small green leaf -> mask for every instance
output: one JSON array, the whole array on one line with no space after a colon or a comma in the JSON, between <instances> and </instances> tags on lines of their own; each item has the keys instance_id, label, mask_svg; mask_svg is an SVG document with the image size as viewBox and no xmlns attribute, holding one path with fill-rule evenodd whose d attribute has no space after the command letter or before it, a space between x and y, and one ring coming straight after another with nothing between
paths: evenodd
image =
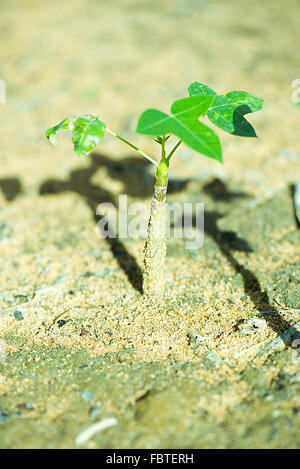
<instances>
[{"instance_id":1,"label":"small green leaf","mask_svg":"<svg viewBox=\"0 0 300 469\"><path fill-rule=\"evenodd\" d=\"M63 121L56 125L50 128L46 131L46 136L53 145L57 145L57 139L56 134L64 130L71 130L73 123L74 119L75 118L71 117L63 120Z\"/></svg>"},{"instance_id":2,"label":"small green leaf","mask_svg":"<svg viewBox=\"0 0 300 469\"><path fill-rule=\"evenodd\" d=\"M57 143L56 133L65 130L70 130L73 132L72 141L74 145L74 151L78 156L82 156L90 152L103 138L105 134L106 128L105 124L96 117L91 115L85 115L83 116L67 118L57 125L47 130L46 135L50 142L56 145Z\"/></svg>"},{"instance_id":3,"label":"small green leaf","mask_svg":"<svg viewBox=\"0 0 300 469\"><path fill-rule=\"evenodd\" d=\"M180 138L185 144L202 154L222 162L222 152L220 143L217 135L208 127L198 120L205 115L213 102L215 96L197 96L195 97L185 98L175 101L171 107L171 114L169 115L154 109L149 109L141 114L137 127L137 133L155 136L162 136L168 134L173 134Z\"/></svg>"},{"instance_id":4,"label":"small green leaf","mask_svg":"<svg viewBox=\"0 0 300 469\"><path fill-rule=\"evenodd\" d=\"M78 156L82 156L92 151L95 146L100 143L103 138L105 134L106 127L104 123L97 118L92 116L84 116L82 117L78 117L75 121L73 132L73 136L72 141L74 145L74 151Z\"/></svg>"},{"instance_id":5,"label":"small green leaf","mask_svg":"<svg viewBox=\"0 0 300 469\"><path fill-rule=\"evenodd\" d=\"M158 136L153 140L156 142L160 144L164 143L163 142L163 137ZM169 135L167 136L165 136L164 141L165 143L171 136Z\"/></svg>"},{"instance_id":6,"label":"small green leaf","mask_svg":"<svg viewBox=\"0 0 300 469\"><path fill-rule=\"evenodd\" d=\"M188 87L188 89L190 96L202 96L200 95L209 96L213 96L218 94L208 86L199 82L195 81Z\"/></svg>"},{"instance_id":7,"label":"small green leaf","mask_svg":"<svg viewBox=\"0 0 300 469\"><path fill-rule=\"evenodd\" d=\"M206 85L194 81L188 88L190 96L207 95L214 93L215 98L210 108L207 113L208 118L218 127L225 131L235 135L252 137L256 137L255 131L251 124L244 118L244 115L261 110L263 105L263 100L243 91L233 91L223 95L218 95Z\"/></svg>"}]
</instances>

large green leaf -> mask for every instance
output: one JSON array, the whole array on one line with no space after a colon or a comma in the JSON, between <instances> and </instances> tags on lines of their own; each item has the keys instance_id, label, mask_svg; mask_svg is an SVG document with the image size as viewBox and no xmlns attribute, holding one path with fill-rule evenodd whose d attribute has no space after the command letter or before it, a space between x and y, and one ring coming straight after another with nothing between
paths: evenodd
<instances>
[{"instance_id":1,"label":"large green leaf","mask_svg":"<svg viewBox=\"0 0 300 469\"><path fill-rule=\"evenodd\" d=\"M52 144L57 144L56 134L61 131L66 130L70 130L73 132L72 141L74 145L74 151L78 156L82 156L90 152L103 139L106 129L106 125L95 116L89 115L83 115L85 116L71 117L65 119L57 125L48 129L46 133L46 136Z\"/></svg>"},{"instance_id":2,"label":"large green leaf","mask_svg":"<svg viewBox=\"0 0 300 469\"><path fill-rule=\"evenodd\" d=\"M255 131L251 124L244 118L244 115L261 110L263 103L263 99L255 97L249 93L242 91L233 91L223 95L219 95L206 85L197 82L193 82L188 88L190 96L209 96L214 95L214 100L210 108L207 113L208 118L218 127L225 131L235 135L252 137L256 137Z\"/></svg>"},{"instance_id":3,"label":"large green leaf","mask_svg":"<svg viewBox=\"0 0 300 469\"><path fill-rule=\"evenodd\" d=\"M137 127L137 133L159 137L168 134L173 134L180 138L185 144L202 154L222 162L222 149L217 135L208 127L198 120L205 115L213 102L214 96L198 96L178 100L173 103L171 107L171 114L169 115L154 109L149 109L141 114Z\"/></svg>"}]
</instances>

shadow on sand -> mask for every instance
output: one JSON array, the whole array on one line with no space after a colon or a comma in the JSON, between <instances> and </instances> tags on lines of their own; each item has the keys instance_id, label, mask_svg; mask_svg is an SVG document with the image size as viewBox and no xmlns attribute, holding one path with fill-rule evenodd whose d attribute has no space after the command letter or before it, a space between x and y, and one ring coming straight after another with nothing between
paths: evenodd
<instances>
[{"instance_id":1,"label":"shadow on sand","mask_svg":"<svg viewBox=\"0 0 300 469\"><path fill-rule=\"evenodd\" d=\"M124 186L124 193L136 198L149 198L152 194L152 179L147 170L149 163L138 157L130 157L118 160L112 160L100 154L93 153L89 156L90 162L89 167L71 170L68 180L48 179L42 183L39 191L41 195L62 193L67 191L71 191L83 197L90 209L95 222L100 220L96 213L96 209L99 203L108 202L112 203L117 207L118 203L117 196L91 182L93 175L102 167L106 168L110 177L122 182ZM264 316L270 327L278 334L291 325L283 320L277 310L271 304L267 292L262 290L260 283L255 274L238 262L232 254L236 251L249 253L253 250L246 241L240 238L233 232L222 231L218 227L218 220L224 216L217 212L205 211L205 234L214 239L220 250L236 273L242 276L245 294L249 296L257 310L274 312L274 314ZM117 237L111 238L107 237L106 240L109 244L112 253L121 268L126 274L130 282L138 292L142 293L142 272L134 257L129 253L123 243ZM223 181L215 179L201 189L214 200L229 202L236 198L243 198L248 196L241 192L230 192ZM168 193L178 192L184 190L188 181L170 181ZM136 181L143 181L142 185Z\"/></svg>"}]
</instances>

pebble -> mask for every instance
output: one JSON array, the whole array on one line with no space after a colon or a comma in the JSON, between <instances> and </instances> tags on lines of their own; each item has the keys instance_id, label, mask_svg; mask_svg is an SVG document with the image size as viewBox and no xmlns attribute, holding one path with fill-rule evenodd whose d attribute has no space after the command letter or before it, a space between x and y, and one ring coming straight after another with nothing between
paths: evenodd
<instances>
[{"instance_id":1,"label":"pebble","mask_svg":"<svg viewBox=\"0 0 300 469\"><path fill-rule=\"evenodd\" d=\"M238 325L238 329L240 334L243 335L248 335L253 334L266 328L267 326L267 322L265 319L255 318L251 318L249 319L244 321Z\"/></svg>"},{"instance_id":2,"label":"pebble","mask_svg":"<svg viewBox=\"0 0 300 469\"><path fill-rule=\"evenodd\" d=\"M0 225L0 241L3 241L9 238L11 233L11 229L9 225L6 223L5 222L1 222Z\"/></svg>"},{"instance_id":3,"label":"pebble","mask_svg":"<svg viewBox=\"0 0 300 469\"><path fill-rule=\"evenodd\" d=\"M24 318L22 312L20 310L16 310L14 313L14 318L19 321L23 320Z\"/></svg>"},{"instance_id":4,"label":"pebble","mask_svg":"<svg viewBox=\"0 0 300 469\"><path fill-rule=\"evenodd\" d=\"M5 419L9 417L9 414L5 413L1 407L0 409L0 422L3 422Z\"/></svg>"},{"instance_id":5,"label":"pebble","mask_svg":"<svg viewBox=\"0 0 300 469\"><path fill-rule=\"evenodd\" d=\"M90 410L90 415L92 418L96 418L99 417L100 413L101 413L101 409L98 407L92 407Z\"/></svg>"},{"instance_id":6,"label":"pebble","mask_svg":"<svg viewBox=\"0 0 300 469\"><path fill-rule=\"evenodd\" d=\"M81 396L85 401L90 403L94 400L94 396L93 392L87 389L81 392Z\"/></svg>"},{"instance_id":7,"label":"pebble","mask_svg":"<svg viewBox=\"0 0 300 469\"><path fill-rule=\"evenodd\" d=\"M32 401L25 403L25 407L30 410L31 408L32 410L34 406L34 402L30 402Z\"/></svg>"},{"instance_id":8,"label":"pebble","mask_svg":"<svg viewBox=\"0 0 300 469\"><path fill-rule=\"evenodd\" d=\"M59 285L66 283L67 279L67 277L65 276L59 276L53 283L54 286Z\"/></svg>"}]
</instances>

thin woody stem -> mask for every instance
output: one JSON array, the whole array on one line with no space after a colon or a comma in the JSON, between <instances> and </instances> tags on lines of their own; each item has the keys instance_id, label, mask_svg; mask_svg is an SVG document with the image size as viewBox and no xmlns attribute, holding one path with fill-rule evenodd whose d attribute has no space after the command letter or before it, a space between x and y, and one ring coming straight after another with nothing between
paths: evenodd
<instances>
[{"instance_id":1,"label":"thin woody stem","mask_svg":"<svg viewBox=\"0 0 300 469\"><path fill-rule=\"evenodd\" d=\"M150 156L128 141L111 130L107 128L106 127L106 131L123 142L128 145L139 153L147 159L157 167L158 167L158 162L155 160Z\"/></svg>"},{"instance_id":2,"label":"thin woody stem","mask_svg":"<svg viewBox=\"0 0 300 469\"><path fill-rule=\"evenodd\" d=\"M155 176L154 191L151 204L151 210L148 228L148 235L144 250L144 264L143 287L143 292L146 296L155 298L164 296L164 268L166 252L166 230L167 216L165 204L168 180L168 171L169 165L168 161L165 157L165 137L162 138L162 157Z\"/></svg>"}]
</instances>

